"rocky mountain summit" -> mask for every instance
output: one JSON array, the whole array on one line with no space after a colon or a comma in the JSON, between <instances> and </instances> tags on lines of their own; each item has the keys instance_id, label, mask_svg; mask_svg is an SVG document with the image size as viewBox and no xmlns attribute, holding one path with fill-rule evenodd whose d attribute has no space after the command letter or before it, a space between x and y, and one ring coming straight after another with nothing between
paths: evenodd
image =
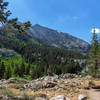
<instances>
[{"instance_id":1,"label":"rocky mountain summit","mask_svg":"<svg viewBox=\"0 0 100 100\"><path fill-rule=\"evenodd\" d=\"M89 43L88 43L85 41L75 37L67 33L60 32L56 30L51 29L46 27L44 27L40 25L37 24L35 25L34 26L30 28L28 32L30 36L37 39L38 41L50 46L54 46L59 48L63 48L69 50L76 50L83 53L87 53L90 47Z\"/></svg>"},{"instance_id":2,"label":"rocky mountain summit","mask_svg":"<svg viewBox=\"0 0 100 100\"><path fill-rule=\"evenodd\" d=\"M40 79L34 79L36 80L29 81L22 79L15 78L11 78L7 80L4 79L0 80L0 100L91 100L88 94L88 91L92 90L90 89L99 88L100 86L100 79L95 79L90 76L88 76L84 77L73 74L65 74L63 75L47 76L39 78Z\"/></svg>"}]
</instances>

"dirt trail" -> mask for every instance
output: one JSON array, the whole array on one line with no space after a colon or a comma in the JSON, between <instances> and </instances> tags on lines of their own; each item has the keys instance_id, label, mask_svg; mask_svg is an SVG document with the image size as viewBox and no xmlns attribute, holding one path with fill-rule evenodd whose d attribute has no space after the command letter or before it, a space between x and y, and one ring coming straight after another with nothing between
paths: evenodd
<instances>
[{"instance_id":1,"label":"dirt trail","mask_svg":"<svg viewBox=\"0 0 100 100\"><path fill-rule=\"evenodd\" d=\"M92 89L88 91L88 92L90 99L91 100L100 100L100 89Z\"/></svg>"}]
</instances>

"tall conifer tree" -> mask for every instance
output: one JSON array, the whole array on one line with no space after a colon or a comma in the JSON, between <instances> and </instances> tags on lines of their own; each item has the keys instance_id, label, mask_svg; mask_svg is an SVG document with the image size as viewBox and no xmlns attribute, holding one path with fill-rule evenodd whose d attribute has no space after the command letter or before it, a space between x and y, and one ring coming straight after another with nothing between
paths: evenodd
<instances>
[{"instance_id":1,"label":"tall conifer tree","mask_svg":"<svg viewBox=\"0 0 100 100\"><path fill-rule=\"evenodd\" d=\"M94 27L93 31L93 35L91 47L90 52L90 56L88 61L89 67L90 72L91 70L91 74L95 76L97 73L98 66L99 54L99 47L98 36L96 32L96 30Z\"/></svg>"}]
</instances>

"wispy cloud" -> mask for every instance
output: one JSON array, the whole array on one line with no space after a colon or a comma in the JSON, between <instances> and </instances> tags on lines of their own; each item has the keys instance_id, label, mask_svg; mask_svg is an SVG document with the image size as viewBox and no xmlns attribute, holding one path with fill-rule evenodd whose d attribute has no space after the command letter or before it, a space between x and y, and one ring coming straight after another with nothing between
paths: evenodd
<instances>
[{"instance_id":1,"label":"wispy cloud","mask_svg":"<svg viewBox=\"0 0 100 100\"><path fill-rule=\"evenodd\" d=\"M56 19L57 23L62 23L69 22L73 23L71 22L76 22L81 18L78 16L72 16L66 15L68 16L58 16L57 21Z\"/></svg>"}]
</instances>

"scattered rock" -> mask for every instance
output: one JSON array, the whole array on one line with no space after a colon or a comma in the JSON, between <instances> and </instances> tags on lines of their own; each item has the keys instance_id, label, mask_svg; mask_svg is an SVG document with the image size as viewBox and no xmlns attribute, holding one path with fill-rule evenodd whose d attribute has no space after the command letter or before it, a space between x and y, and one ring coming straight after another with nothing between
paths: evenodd
<instances>
[{"instance_id":1,"label":"scattered rock","mask_svg":"<svg viewBox=\"0 0 100 100\"><path fill-rule=\"evenodd\" d=\"M75 98L73 97L79 94L80 94L77 100L87 100L87 97L79 93L84 93L79 90L82 89L87 89L87 88L91 89L91 86L93 89L93 87L97 88L95 84L97 82L93 81L88 81L91 80L90 76L80 78L78 75L72 74L63 74L65 75L61 74L63 75L48 76L36 79L31 81L27 81L23 79L13 78L11 78L7 80L4 79L0 80L0 85L1 83L0 88L1 90L7 88L7 87L10 88L10 87L15 89L15 87L17 87L19 88L16 88L16 92L18 89L18 92L29 91L37 93L35 94L40 93L44 93L44 94L35 95L33 99L36 100L48 100L47 95L48 95L49 98L50 96L54 95L53 98L52 96L49 100L70 100L69 98L65 98L63 95L67 96L68 97ZM0 100L17 100L22 98L23 100L23 96L21 95L22 96L17 96L11 97L4 95L6 96L1 95L0 98ZM54 93L60 93L60 95L56 94ZM59 95L57 96L56 97L55 95ZM47 94L45 95L45 92ZM63 92L64 90L64 94ZM39 91L41 92L38 92ZM53 93L50 93L51 92Z\"/></svg>"},{"instance_id":2,"label":"scattered rock","mask_svg":"<svg viewBox=\"0 0 100 100\"><path fill-rule=\"evenodd\" d=\"M66 100L66 99L63 95L60 95L52 97L48 100Z\"/></svg>"},{"instance_id":3,"label":"scattered rock","mask_svg":"<svg viewBox=\"0 0 100 100\"><path fill-rule=\"evenodd\" d=\"M66 98L66 100L70 100L70 98Z\"/></svg>"},{"instance_id":4,"label":"scattered rock","mask_svg":"<svg viewBox=\"0 0 100 100\"><path fill-rule=\"evenodd\" d=\"M70 78L74 78L78 76L76 74L72 74L68 73L66 74L62 75L64 74L60 75L59 74L59 78L65 79Z\"/></svg>"},{"instance_id":5,"label":"scattered rock","mask_svg":"<svg viewBox=\"0 0 100 100\"><path fill-rule=\"evenodd\" d=\"M44 77L44 80L47 80L45 81L49 80L50 82L50 80L54 81L58 79L58 75L54 75L56 76L48 76Z\"/></svg>"},{"instance_id":6,"label":"scattered rock","mask_svg":"<svg viewBox=\"0 0 100 100\"><path fill-rule=\"evenodd\" d=\"M26 83L29 82L23 79L13 78L11 78L7 80L7 83Z\"/></svg>"},{"instance_id":7,"label":"scattered rock","mask_svg":"<svg viewBox=\"0 0 100 100\"><path fill-rule=\"evenodd\" d=\"M89 79L93 78L91 77L93 76L89 76L89 75L84 78Z\"/></svg>"},{"instance_id":8,"label":"scattered rock","mask_svg":"<svg viewBox=\"0 0 100 100\"><path fill-rule=\"evenodd\" d=\"M43 88L51 88L57 85L57 83L53 82L44 82L43 84Z\"/></svg>"},{"instance_id":9,"label":"scattered rock","mask_svg":"<svg viewBox=\"0 0 100 100\"><path fill-rule=\"evenodd\" d=\"M87 100L87 97L81 94L80 94L78 98L78 100Z\"/></svg>"},{"instance_id":10,"label":"scattered rock","mask_svg":"<svg viewBox=\"0 0 100 100\"><path fill-rule=\"evenodd\" d=\"M9 97L4 95L0 95L0 100L9 100Z\"/></svg>"},{"instance_id":11,"label":"scattered rock","mask_svg":"<svg viewBox=\"0 0 100 100\"><path fill-rule=\"evenodd\" d=\"M24 87L25 89L30 88L34 91L38 90L39 89L48 88L52 88L58 84L56 82L46 81L41 81L43 82L39 81L33 81L28 84L25 84Z\"/></svg>"},{"instance_id":12,"label":"scattered rock","mask_svg":"<svg viewBox=\"0 0 100 100\"><path fill-rule=\"evenodd\" d=\"M23 100L23 96L15 96L10 99L12 100Z\"/></svg>"},{"instance_id":13,"label":"scattered rock","mask_svg":"<svg viewBox=\"0 0 100 100\"><path fill-rule=\"evenodd\" d=\"M90 89L91 88L96 86L95 85L94 81L89 81L88 85Z\"/></svg>"},{"instance_id":14,"label":"scattered rock","mask_svg":"<svg viewBox=\"0 0 100 100\"><path fill-rule=\"evenodd\" d=\"M39 95L34 95L33 100L48 100L48 99L47 95L43 94L37 94Z\"/></svg>"},{"instance_id":15,"label":"scattered rock","mask_svg":"<svg viewBox=\"0 0 100 100\"><path fill-rule=\"evenodd\" d=\"M4 79L1 79L0 82L0 84L6 83L8 81Z\"/></svg>"}]
</instances>

